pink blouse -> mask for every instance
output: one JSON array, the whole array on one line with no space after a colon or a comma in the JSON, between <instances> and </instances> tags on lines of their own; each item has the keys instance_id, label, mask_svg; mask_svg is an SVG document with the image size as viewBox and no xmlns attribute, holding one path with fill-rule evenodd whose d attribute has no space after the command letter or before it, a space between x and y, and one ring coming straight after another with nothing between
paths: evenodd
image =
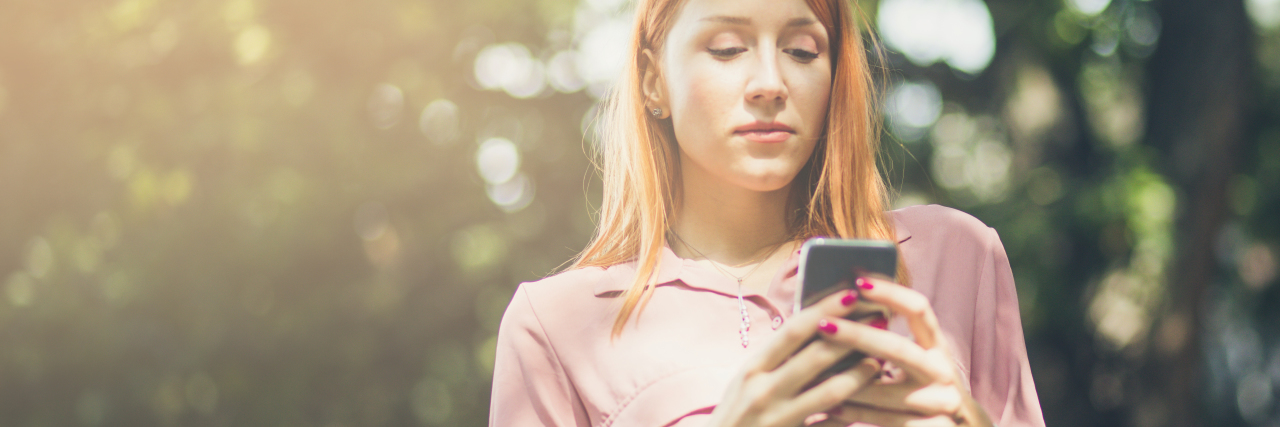
<instances>
[{"instance_id":1,"label":"pink blouse","mask_svg":"<svg viewBox=\"0 0 1280 427\"><path fill-rule=\"evenodd\" d=\"M635 263L568 271L519 286L502 319L498 335L489 423L493 426L700 426L725 394L725 388L749 353L762 348L768 337L792 315L797 254L793 254L776 275L765 294L745 294L751 318L750 347L743 349L739 335L740 318L736 282L712 269L682 259L666 248L658 272L658 285L649 303L616 340L609 338L621 299L615 297L634 279ZM958 210L934 205L912 207L890 212L914 289L929 297L973 395L998 426L1044 426L1044 422L1026 354L1016 292L1007 256L994 229ZM895 318L889 329L907 336L906 322Z\"/></svg>"}]
</instances>

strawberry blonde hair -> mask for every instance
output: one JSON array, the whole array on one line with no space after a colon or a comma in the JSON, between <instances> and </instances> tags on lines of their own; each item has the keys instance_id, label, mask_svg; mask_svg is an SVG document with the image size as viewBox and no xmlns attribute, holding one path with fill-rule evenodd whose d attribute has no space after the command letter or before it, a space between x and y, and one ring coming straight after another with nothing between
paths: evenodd
<instances>
[{"instance_id":1,"label":"strawberry blonde hair","mask_svg":"<svg viewBox=\"0 0 1280 427\"><path fill-rule=\"evenodd\" d=\"M630 317L642 310L654 291L656 275L670 222L675 214L681 186L679 151L670 122L649 117L641 87L646 58L640 53L647 48L659 56L682 0L638 0L624 75L604 101L599 118L601 134L596 165L603 177L603 200L594 237L569 268L608 267L636 260L638 269L632 285L620 294L622 304L613 327L613 336L619 335ZM832 83L824 131L810 159L791 183L789 218L792 233L799 238L822 236L896 241L893 225L885 212L888 191L877 167L880 128L874 85L863 40L847 0L805 0L827 32L831 42ZM906 283L905 266L899 258L898 279Z\"/></svg>"}]
</instances>

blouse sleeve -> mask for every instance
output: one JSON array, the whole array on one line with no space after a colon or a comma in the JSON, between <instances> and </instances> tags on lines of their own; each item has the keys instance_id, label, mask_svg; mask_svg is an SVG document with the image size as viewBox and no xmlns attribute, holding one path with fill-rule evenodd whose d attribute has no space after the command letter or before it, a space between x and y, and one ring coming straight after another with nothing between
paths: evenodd
<instances>
[{"instance_id":1,"label":"blouse sleeve","mask_svg":"<svg viewBox=\"0 0 1280 427\"><path fill-rule=\"evenodd\" d=\"M987 228L986 257L978 282L972 352L970 385L974 398L983 406L996 426L1030 426L1041 427L1045 425L1027 356L1016 290L1007 255L995 230Z\"/></svg>"},{"instance_id":2,"label":"blouse sleeve","mask_svg":"<svg viewBox=\"0 0 1280 427\"><path fill-rule=\"evenodd\" d=\"M489 422L489 427L524 426L589 426L587 415L552 346L530 300L526 286L522 284L515 293L500 323L497 339Z\"/></svg>"}]
</instances>

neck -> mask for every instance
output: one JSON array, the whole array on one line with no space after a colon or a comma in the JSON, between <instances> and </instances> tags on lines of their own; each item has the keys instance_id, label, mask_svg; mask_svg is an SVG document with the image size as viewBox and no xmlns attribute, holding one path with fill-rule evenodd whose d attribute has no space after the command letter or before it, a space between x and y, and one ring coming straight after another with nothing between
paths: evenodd
<instances>
[{"instance_id":1,"label":"neck","mask_svg":"<svg viewBox=\"0 0 1280 427\"><path fill-rule=\"evenodd\" d=\"M683 182L681 202L671 229L686 243L711 260L726 265L738 265L758 260L764 250L774 247L790 237L786 216L789 186L773 191L755 191L710 177L700 168L682 165ZM673 243L672 248L680 257L693 258L699 256L681 245Z\"/></svg>"}]
</instances>

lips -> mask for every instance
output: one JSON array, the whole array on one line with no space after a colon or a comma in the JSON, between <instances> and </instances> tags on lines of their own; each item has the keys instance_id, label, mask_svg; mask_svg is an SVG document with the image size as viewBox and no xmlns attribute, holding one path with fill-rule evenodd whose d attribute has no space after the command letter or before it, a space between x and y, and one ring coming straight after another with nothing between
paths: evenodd
<instances>
[{"instance_id":1,"label":"lips","mask_svg":"<svg viewBox=\"0 0 1280 427\"><path fill-rule=\"evenodd\" d=\"M734 134L741 136L753 142L766 143L778 143L783 142L790 138L795 132L793 128L782 123L777 122L767 123L758 121L753 123L741 126L734 129Z\"/></svg>"}]
</instances>

